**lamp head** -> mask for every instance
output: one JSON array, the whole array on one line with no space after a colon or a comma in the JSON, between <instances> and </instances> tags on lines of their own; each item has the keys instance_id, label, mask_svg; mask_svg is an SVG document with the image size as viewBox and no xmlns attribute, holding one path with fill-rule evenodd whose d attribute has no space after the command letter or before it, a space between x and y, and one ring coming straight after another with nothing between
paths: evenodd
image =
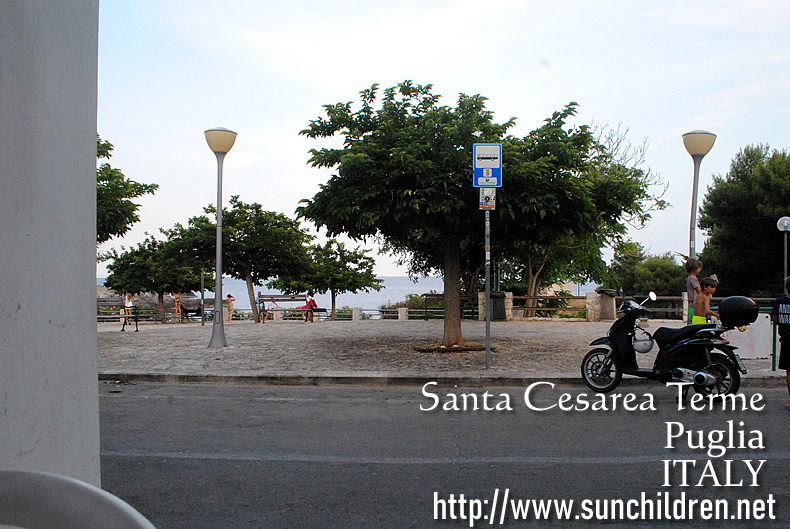
<instances>
[{"instance_id":1,"label":"lamp head","mask_svg":"<svg viewBox=\"0 0 790 529\"><path fill-rule=\"evenodd\" d=\"M237 134L235 132L225 128L217 127L205 131L206 140L211 150L215 153L227 153L232 147L234 145Z\"/></svg>"},{"instance_id":2,"label":"lamp head","mask_svg":"<svg viewBox=\"0 0 790 529\"><path fill-rule=\"evenodd\" d=\"M705 156L710 151L714 144L716 139L716 134L701 130L696 130L683 134L683 142L688 153L692 156Z\"/></svg>"},{"instance_id":3,"label":"lamp head","mask_svg":"<svg viewBox=\"0 0 790 529\"><path fill-rule=\"evenodd\" d=\"M777 221L777 227L780 231L785 232L786 232L790 231L790 217L786 216L784 216Z\"/></svg>"}]
</instances>

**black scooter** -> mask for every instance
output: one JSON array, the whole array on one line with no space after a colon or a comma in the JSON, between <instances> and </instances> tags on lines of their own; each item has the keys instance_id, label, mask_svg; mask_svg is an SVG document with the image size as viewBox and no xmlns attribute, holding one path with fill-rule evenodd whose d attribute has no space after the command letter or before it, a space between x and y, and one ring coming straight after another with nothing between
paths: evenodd
<instances>
[{"instance_id":1,"label":"black scooter","mask_svg":"<svg viewBox=\"0 0 790 529\"><path fill-rule=\"evenodd\" d=\"M610 392L618 386L624 374L655 380L666 383L672 381L692 384L696 392L708 395L724 395L738 392L740 384L740 373L746 374L746 368L732 345L721 336L736 327L743 328L757 319L759 308L753 300L738 296L727 298L719 304L720 324L693 324L680 328L659 327L652 335L637 324L637 320L646 317L649 311L643 306L646 301L658 299L653 291L641 304L628 300L622 304L619 311L623 314L611 327L606 336L593 341L590 345L599 346L586 354L581 364L582 379L595 392ZM639 368L635 353L648 353L655 344L659 347L652 369Z\"/></svg>"}]
</instances>

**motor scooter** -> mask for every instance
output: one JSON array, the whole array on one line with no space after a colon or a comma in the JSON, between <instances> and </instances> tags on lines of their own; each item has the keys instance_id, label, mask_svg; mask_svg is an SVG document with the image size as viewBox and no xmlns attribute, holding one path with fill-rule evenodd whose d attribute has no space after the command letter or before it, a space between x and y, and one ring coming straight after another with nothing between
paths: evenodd
<instances>
[{"instance_id":1,"label":"motor scooter","mask_svg":"<svg viewBox=\"0 0 790 529\"><path fill-rule=\"evenodd\" d=\"M726 297L719 305L720 324L711 323L686 325L680 328L659 327L652 335L636 322L651 312L643 305L649 300L655 301L657 297L652 291L645 300L639 303L629 300L624 301L619 310L622 314L609 329L607 336L595 340L589 345L598 346L587 353L581 363L582 378L589 388L597 392L610 392L618 386L624 374L655 380L665 383L671 381L691 384L696 392L707 395L724 395L738 392L740 385L740 375L748 372L732 345L721 335L737 327L743 329L758 318L759 308L753 300L739 296ZM635 354L650 352L657 344L659 348L652 368L640 368Z\"/></svg>"}]
</instances>

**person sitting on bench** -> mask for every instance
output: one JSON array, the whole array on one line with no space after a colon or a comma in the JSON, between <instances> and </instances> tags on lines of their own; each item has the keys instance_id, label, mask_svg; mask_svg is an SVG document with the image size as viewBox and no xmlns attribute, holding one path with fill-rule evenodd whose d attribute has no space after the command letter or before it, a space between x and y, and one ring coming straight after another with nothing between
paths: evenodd
<instances>
[{"instance_id":1,"label":"person sitting on bench","mask_svg":"<svg viewBox=\"0 0 790 529\"><path fill-rule=\"evenodd\" d=\"M313 322L313 309L317 308L318 306L314 299L309 292L307 295L307 304L301 307L298 307L298 309L305 309L305 322Z\"/></svg>"}]
</instances>

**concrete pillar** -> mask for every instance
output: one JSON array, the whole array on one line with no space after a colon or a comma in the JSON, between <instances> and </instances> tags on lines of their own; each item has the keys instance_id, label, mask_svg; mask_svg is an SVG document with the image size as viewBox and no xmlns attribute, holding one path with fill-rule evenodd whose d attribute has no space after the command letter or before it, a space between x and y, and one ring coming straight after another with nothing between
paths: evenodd
<instances>
[{"instance_id":1,"label":"concrete pillar","mask_svg":"<svg viewBox=\"0 0 790 529\"><path fill-rule=\"evenodd\" d=\"M398 310L398 319L402 321L405 321L409 319L408 310L408 308L404 307L399 307Z\"/></svg>"},{"instance_id":2,"label":"concrete pillar","mask_svg":"<svg viewBox=\"0 0 790 529\"><path fill-rule=\"evenodd\" d=\"M505 292L505 307L506 321L513 321L514 317L513 312L513 292Z\"/></svg>"},{"instance_id":3,"label":"concrete pillar","mask_svg":"<svg viewBox=\"0 0 790 529\"><path fill-rule=\"evenodd\" d=\"M100 485L98 394L96 336L95 227L98 0L55 2L40 0L0 0L0 203L0 389L0 468L49 471Z\"/></svg>"},{"instance_id":4,"label":"concrete pillar","mask_svg":"<svg viewBox=\"0 0 790 529\"><path fill-rule=\"evenodd\" d=\"M362 319L363 311L362 313L362 308L361 308L356 307L352 308L352 321L361 321Z\"/></svg>"},{"instance_id":5,"label":"concrete pillar","mask_svg":"<svg viewBox=\"0 0 790 529\"><path fill-rule=\"evenodd\" d=\"M601 321L601 295L597 293L593 292L589 292L585 294L586 298L586 312L588 321Z\"/></svg>"}]
</instances>

